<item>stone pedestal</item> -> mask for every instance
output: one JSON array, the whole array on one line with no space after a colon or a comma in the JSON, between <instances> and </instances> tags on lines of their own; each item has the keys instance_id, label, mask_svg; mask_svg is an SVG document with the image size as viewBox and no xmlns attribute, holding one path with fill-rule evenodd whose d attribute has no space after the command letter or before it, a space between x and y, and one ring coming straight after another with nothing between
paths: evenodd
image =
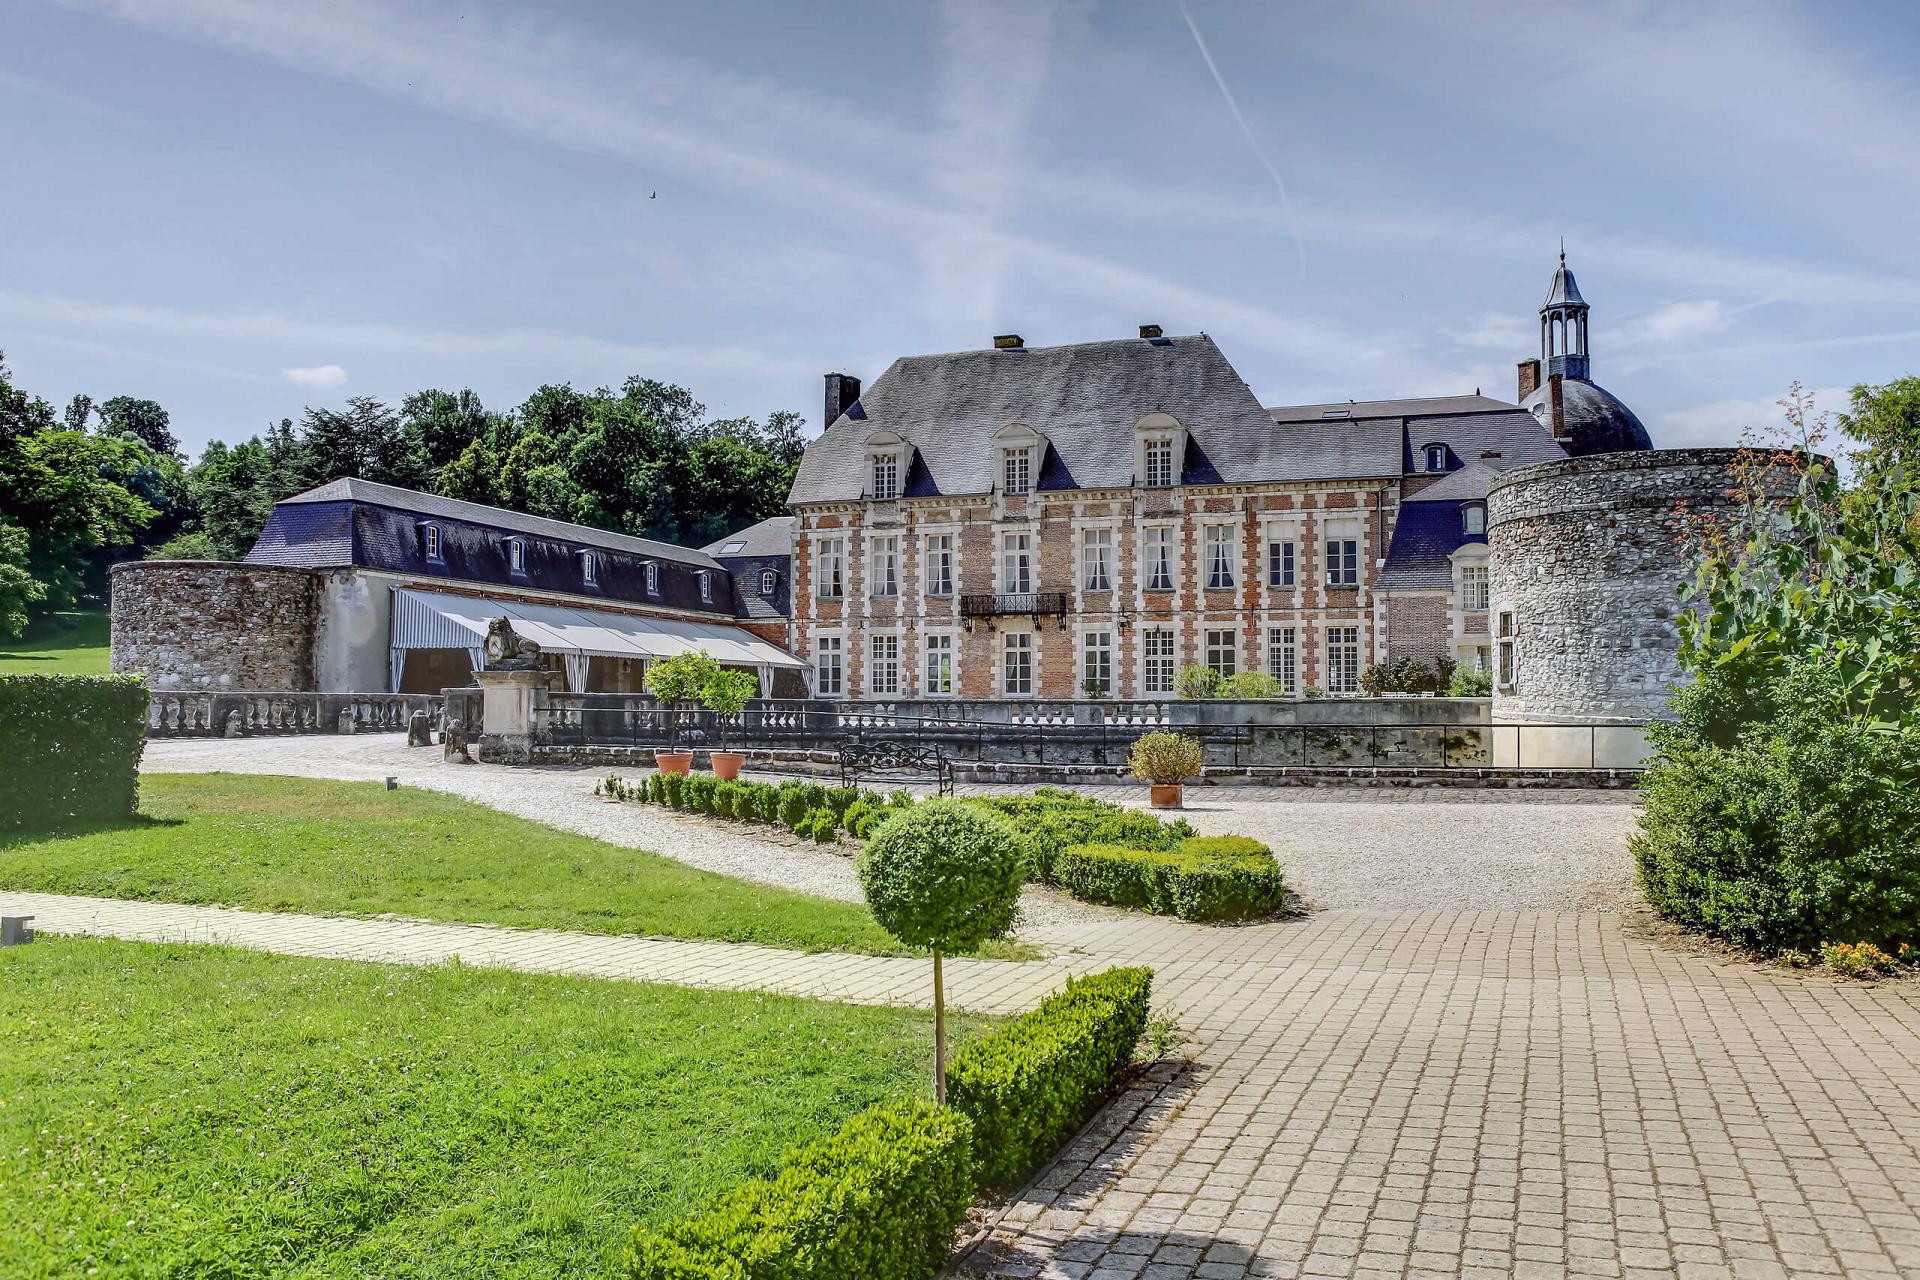
<instances>
[{"instance_id":1,"label":"stone pedestal","mask_svg":"<svg viewBox=\"0 0 1920 1280\"><path fill-rule=\"evenodd\" d=\"M549 689L554 673L544 670L482 670L473 675L482 692L482 722L474 736L479 760L484 763L528 764L545 723Z\"/></svg>"}]
</instances>

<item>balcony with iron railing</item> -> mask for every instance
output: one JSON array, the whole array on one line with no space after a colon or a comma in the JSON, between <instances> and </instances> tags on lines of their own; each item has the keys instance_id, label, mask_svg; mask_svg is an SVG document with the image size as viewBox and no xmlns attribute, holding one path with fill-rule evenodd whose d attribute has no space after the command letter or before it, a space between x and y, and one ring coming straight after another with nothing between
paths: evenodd
<instances>
[{"instance_id":1,"label":"balcony with iron railing","mask_svg":"<svg viewBox=\"0 0 1920 1280\"><path fill-rule=\"evenodd\" d=\"M1071 610L1071 593L1059 591L963 594L960 598L960 613L963 618L1001 616L1064 616Z\"/></svg>"}]
</instances>

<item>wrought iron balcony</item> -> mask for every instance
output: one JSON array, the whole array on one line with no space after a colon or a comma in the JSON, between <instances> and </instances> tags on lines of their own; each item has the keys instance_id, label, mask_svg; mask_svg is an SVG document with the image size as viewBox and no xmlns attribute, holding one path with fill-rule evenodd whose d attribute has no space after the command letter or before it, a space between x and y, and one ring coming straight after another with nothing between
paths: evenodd
<instances>
[{"instance_id":1,"label":"wrought iron balcony","mask_svg":"<svg viewBox=\"0 0 1920 1280\"><path fill-rule=\"evenodd\" d=\"M1039 592L986 594L965 594L960 597L960 610L962 617L981 617L1015 615L1042 615L1065 616L1071 608L1070 592Z\"/></svg>"}]
</instances>

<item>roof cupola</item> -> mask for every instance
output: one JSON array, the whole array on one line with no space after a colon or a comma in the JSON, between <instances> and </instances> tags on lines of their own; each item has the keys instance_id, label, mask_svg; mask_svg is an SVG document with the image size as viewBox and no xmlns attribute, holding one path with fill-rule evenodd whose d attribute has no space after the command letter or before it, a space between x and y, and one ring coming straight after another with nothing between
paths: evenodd
<instances>
[{"instance_id":1,"label":"roof cupola","mask_svg":"<svg viewBox=\"0 0 1920 1280\"><path fill-rule=\"evenodd\" d=\"M1573 274L1567 266L1563 240L1558 267L1552 279L1548 296L1540 309L1542 357L1548 378L1558 374L1566 378L1585 379L1590 378L1590 356L1588 340L1588 305L1581 296Z\"/></svg>"}]
</instances>

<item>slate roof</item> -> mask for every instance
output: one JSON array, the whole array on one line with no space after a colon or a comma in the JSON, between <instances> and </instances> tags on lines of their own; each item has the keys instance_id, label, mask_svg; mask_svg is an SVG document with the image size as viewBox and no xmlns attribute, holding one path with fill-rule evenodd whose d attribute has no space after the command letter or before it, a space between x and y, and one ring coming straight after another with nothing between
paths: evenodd
<instances>
[{"instance_id":1,"label":"slate roof","mask_svg":"<svg viewBox=\"0 0 1920 1280\"><path fill-rule=\"evenodd\" d=\"M989 440L1001 428L1020 422L1047 438L1050 446L1035 476L1038 489L1125 487L1134 483L1135 461L1129 433L1141 416L1168 413L1187 429L1190 444L1182 479L1189 483L1308 479L1326 475L1329 464L1344 468L1338 474L1393 475L1398 469L1351 471L1362 459L1375 466L1388 459L1377 447L1360 454L1298 431L1281 432L1208 335L1158 339L1125 339L1019 350L984 349L897 359L805 452L789 499L793 504L859 500L867 488L866 440L877 431L890 431L913 445L915 453L902 489L909 496L981 494L993 491L999 479L998 457Z\"/></svg>"},{"instance_id":2,"label":"slate roof","mask_svg":"<svg viewBox=\"0 0 1920 1280\"><path fill-rule=\"evenodd\" d=\"M718 558L750 556L791 556L798 519L793 516L777 516L768 518L716 541L701 549L705 554Z\"/></svg>"},{"instance_id":3,"label":"slate roof","mask_svg":"<svg viewBox=\"0 0 1920 1280\"><path fill-rule=\"evenodd\" d=\"M1485 499L1490 486L1502 469L1485 462L1475 461L1448 473L1445 477L1405 498L1406 503L1429 502L1459 502Z\"/></svg>"},{"instance_id":4,"label":"slate roof","mask_svg":"<svg viewBox=\"0 0 1920 1280\"><path fill-rule=\"evenodd\" d=\"M1637 416L1614 395L1586 379L1567 377L1562 380L1562 404L1565 423L1571 439L1567 452L1576 457L1604 453L1649 451L1653 447L1649 434ZM1545 414L1551 382L1545 383L1528 397L1522 407L1535 416Z\"/></svg>"},{"instance_id":5,"label":"slate roof","mask_svg":"<svg viewBox=\"0 0 1920 1280\"><path fill-rule=\"evenodd\" d=\"M1318 421L1326 419L1327 415L1344 412L1352 419L1377 418L1402 418L1438 415L1458 415L1513 409L1512 403L1476 394L1363 402L1345 401L1306 405L1272 407L1267 410L1274 421Z\"/></svg>"},{"instance_id":6,"label":"slate roof","mask_svg":"<svg viewBox=\"0 0 1920 1280\"><path fill-rule=\"evenodd\" d=\"M1416 498L1401 507L1386 562L1375 584L1375 590L1451 589L1453 585L1451 554L1462 545L1486 542L1485 534L1465 535L1459 501L1421 501Z\"/></svg>"},{"instance_id":7,"label":"slate roof","mask_svg":"<svg viewBox=\"0 0 1920 1280\"><path fill-rule=\"evenodd\" d=\"M1533 415L1513 405L1502 405L1490 412L1407 419L1405 426L1407 449L1406 470L1413 473L1427 443L1445 443L1451 453L1450 466L1463 466L1481 461L1499 471L1518 465L1563 459L1568 453ZM1485 457L1488 453L1500 455L1496 458Z\"/></svg>"},{"instance_id":8,"label":"slate roof","mask_svg":"<svg viewBox=\"0 0 1920 1280\"><path fill-rule=\"evenodd\" d=\"M463 521L575 543L582 547L619 550L715 570L721 566L707 553L658 541L512 511L350 477L338 479L275 504L284 509L302 504L356 502L387 507L420 515Z\"/></svg>"}]
</instances>

